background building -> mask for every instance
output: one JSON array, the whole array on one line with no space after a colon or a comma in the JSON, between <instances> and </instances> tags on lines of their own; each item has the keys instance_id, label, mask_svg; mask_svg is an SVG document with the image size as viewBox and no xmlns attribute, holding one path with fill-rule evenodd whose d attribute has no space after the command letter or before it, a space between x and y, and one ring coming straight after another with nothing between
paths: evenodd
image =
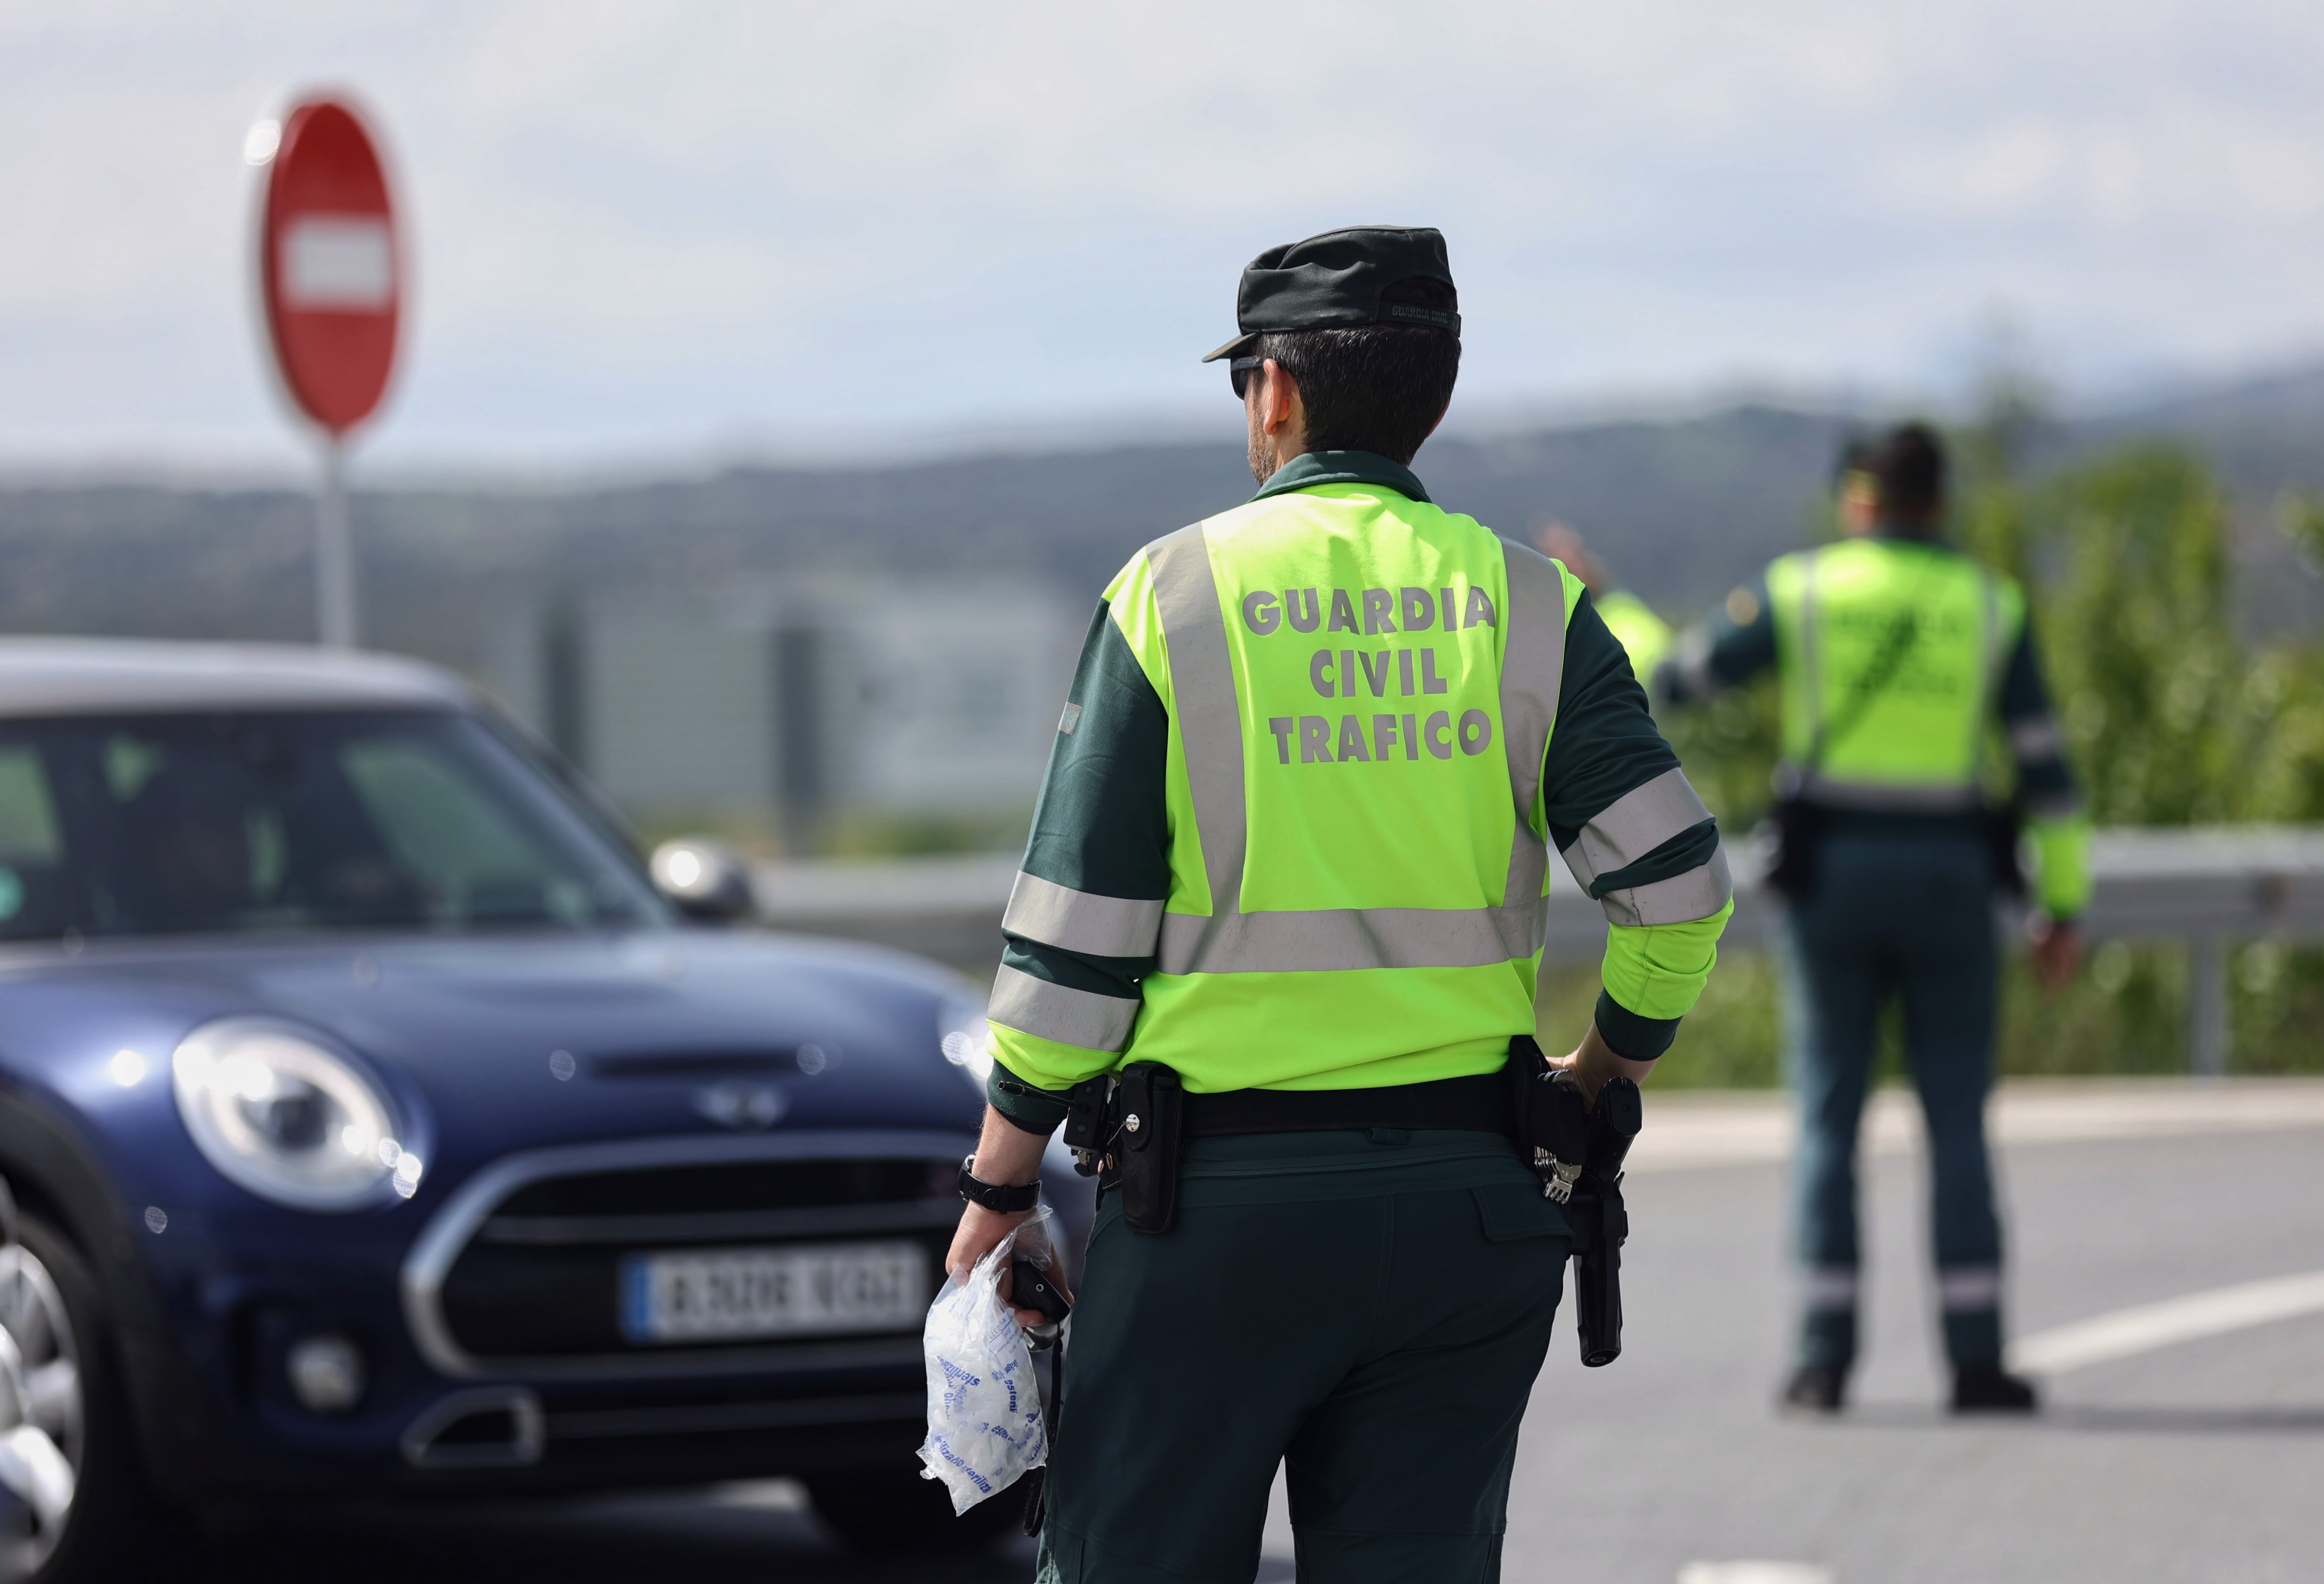
<instances>
[{"instance_id":1,"label":"background building","mask_svg":"<svg viewBox=\"0 0 2324 1584\"><path fill-rule=\"evenodd\" d=\"M799 852L1006 843L1022 835L1071 675L1083 617L1062 594L1037 584L969 577L944 582L830 578L740 581L705 590L595 594L505 631L484 677L513 712L554 743L646 833L708 829L749 844Z\"/></svg>"}]
</instances>

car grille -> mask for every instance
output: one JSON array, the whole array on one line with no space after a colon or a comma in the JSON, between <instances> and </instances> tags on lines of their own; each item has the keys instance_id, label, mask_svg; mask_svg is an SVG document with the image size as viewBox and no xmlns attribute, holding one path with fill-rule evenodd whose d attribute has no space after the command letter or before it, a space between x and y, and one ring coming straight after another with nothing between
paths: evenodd
<instances>
[{"instance_id":1,"label":"car grille","mask_svg":"<svg viewBox=\"0 0 2324 1584\"><path fill-rule=\"evenodd\" d=\"M899 1238L918 1243L926 1251L931 1293L941 1281L941 1261L960 1210L953 1187L957 1158L897 1158L733 1161L652 1165L543 1176L516 1186L490 1209L451 1263L436 1297L443 1328L462 1353L483 1366L741 1351L735 1341L699 1344L634 1343L623 1335L618 1322L619 1272L623 1257L640 1253ZM756 1354L813 1347L814 1337L746 1344Z\"/></svg>"}]
</instances>

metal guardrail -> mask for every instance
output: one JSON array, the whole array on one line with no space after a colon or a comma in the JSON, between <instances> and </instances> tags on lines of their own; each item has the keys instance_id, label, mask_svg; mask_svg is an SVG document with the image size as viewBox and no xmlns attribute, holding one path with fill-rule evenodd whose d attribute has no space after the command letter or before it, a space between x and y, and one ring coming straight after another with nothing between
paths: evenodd
<instances>
[{"instance_id":1,"label":"metal guardrail","mask_svg":"<svg viewBox=\"0 0 2324 1584\"><path fill-rule=\"evenodd\" d=\"M2324 827L2241 826L2102 830L2093 843L2094 898L2082 925L2089 939L2185 944L2190 949L2190 1068L2203 1074L2225 1072L2230 1043L2227 996L2228 952L2236 944L2260 939L2324 941ZM977 974L990 971L1001 950L1000 921L1017 869L1016 857L979 855L863 862L778 862L760 865L753 878L761 918L771 927L866 940L912 951ZM1593 963L1603 948L1603 914L1559 871L1550 898L1545 962ZM1781 905L1758 881L1759 854L1740 843L1730 854L1737 872L1737 907L1726 943L1744 949L1772 946ZM2005 914L2000 924L2006 940L2022 941L2021 919Z\"/></svg>"}]
</instances>

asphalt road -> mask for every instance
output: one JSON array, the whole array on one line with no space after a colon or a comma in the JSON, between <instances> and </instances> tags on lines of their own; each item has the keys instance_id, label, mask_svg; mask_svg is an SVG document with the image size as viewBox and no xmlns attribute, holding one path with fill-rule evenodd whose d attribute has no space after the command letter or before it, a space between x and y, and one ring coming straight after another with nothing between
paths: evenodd
<instances>
[{"instance_id":1,"label":"asphalt road","mask_svg":"<svg viewBox=\"0 0 2324 1584\"><path fill-rule=\"evenodd\" d=\"M2161 1580L2255 1584L2324 1578L2324 1312L2277 1321L2070 1369L2049 1380L2049 1412L2028 1423L1958 1422L1945 1416L1923 1252L1922 1165L1904 1109L1886 1118L1868 1163L1872 1242L1869 1354L1853 1411L1836 1423L1797 1423L1772 1413L1789 1326L1781 1123L1766 1104L1673 1101L1659 1110L1667 1143L1633 1173L1626 1356L1606 1370L1582 1369L1563 1323L1533 1400L1515 1478L1505 1578L1612 1584L1929 1584ZM2012 1329L2021 1335L2262 1278L2324 1272L2324 1088L2238 1085L2185 1125L2173 1091L2119 1088L2018 1095L2004 1106L1998 1130L2012 1238ZM424 1577L441 1584L527 1578L770 1584L957 1584L1030 1578L1030 1547L900 1561L852 1557L823 1533L788 1486L458 1514L379 1515L281 1524L202 1543L180 1577L263 1584L329 1575L344 1584ZM1277 1504L1258 1579L1290 1580L1291 1536Z\"/></svg>"}]
</instances>

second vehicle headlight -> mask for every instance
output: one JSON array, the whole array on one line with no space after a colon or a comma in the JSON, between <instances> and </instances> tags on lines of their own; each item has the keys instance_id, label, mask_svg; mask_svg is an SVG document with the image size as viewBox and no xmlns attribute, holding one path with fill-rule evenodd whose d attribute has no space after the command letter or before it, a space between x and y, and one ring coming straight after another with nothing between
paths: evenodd
<instances>
[{"instance_id":1,"label":"second vehicle headlight","mask_svg":"<svg viewBox=\"0 0 2324 1584\"><path fill-rule=\"evenodd\" d=\"M423 1163L402 1145L389 1101L355 1066L290 1026L259 1018L231 1018L202 1026L178 1045L172 1062L174 1093L182 1119L204 1156L225 1176L262 1197L294 1208L320 1211L354 1210L391 1192L409 1198L417 1189Z\"/></svg>"},{"instance_id":2,"label":"second vehicle headlight","mask_svg":"<svg viewBox=\"0 0 2324 1584\"><path fill-rule=\"evenodd\" d=\"M964 994L945 999L939 1008L937 1022L938 1045L946 1061L962 1070L981 1096L985 1092L992 1064L985 1002Z\"/></svg>"}]
</instances>

